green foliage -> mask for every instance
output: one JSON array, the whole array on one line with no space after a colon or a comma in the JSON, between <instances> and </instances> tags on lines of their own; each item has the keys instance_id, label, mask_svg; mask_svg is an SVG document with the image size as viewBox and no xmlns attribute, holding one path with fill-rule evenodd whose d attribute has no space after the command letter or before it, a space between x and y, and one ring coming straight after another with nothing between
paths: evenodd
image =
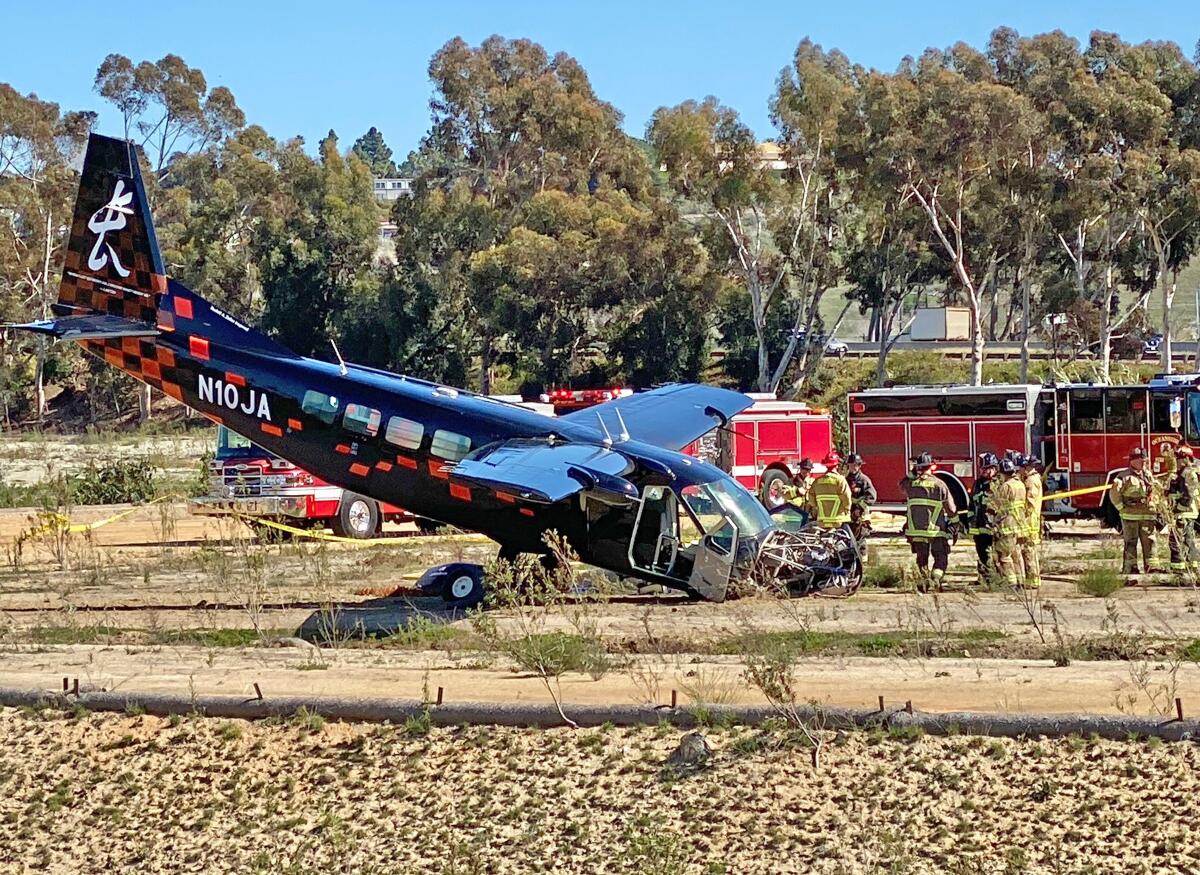
<instances>
[{"instance_id":1,"label":"green foliage","mask_svg":"<svg viewBox=\"0 0 1200 875\"><path fill-rule=\"evenodd\" d=\"M1076 587L1080 592L1091 596L1105 598L1122 589L1125 585L1124 577L1116 569L1109 567L1092 567L1081 573L1076 580Z\"/></svg>"},{"instance_id":2,"label":"green foliage","mask_svg":"<svg viewBox=\"0 0 1200 875\"><path fill-rule=\"evenodd\" d=\"M553 676L559 676L568 672L577 672L590 675L594 679L598 679L608 672L610 662L602 643L598 639L560 632L548 632L513 640L505 649L505 653L523 669Z\"/></svg>"},{"instance_id":3,"label":"green foliage","mask_svg":"<svg viewBox=\"0 0 1200 875\"><path fill-rule=\"evenodd\" d=\"M395 164L392 160L392 151L387 145L381 133L376 127L372 126L369 130L355 141L352 150L368 167L375 177L397 177L397 169Z\"/></svg>"},{"instance_id":4,"label":"green foliage","mask_svg":"<svg viewBox=\"0 0 1200 875\"><path fill-rule=\"evenodd\" d=\"M112 460L100 465L90 462L81 473L69 479L72 503L83 505L144 502L155 497L154 468L145 459Z\"/></svg>"},{"instance_id":5,"label":"green foliage","mask_svg":"<svg viewBox=\"0 0 1200 875\"><path fill-rule=\"evenodd\" d=\"M883 588L895 588L903 585L905 581L904 569L894 564L868 564L863 571L863 585L868 587Z\"/></svg>"},{"instance_id":6,"label":"green foliage","mask_svg":"<svg viewBox=\"0 0 1200 875\"><path fill-rule=\"evenodd\" d=\"M627 825L621 846L622 862L633 871L654 875L681 875L688 870L689 849L683 837L665 825L662 818L640 815Z\"/></svg>"}]
</instances>

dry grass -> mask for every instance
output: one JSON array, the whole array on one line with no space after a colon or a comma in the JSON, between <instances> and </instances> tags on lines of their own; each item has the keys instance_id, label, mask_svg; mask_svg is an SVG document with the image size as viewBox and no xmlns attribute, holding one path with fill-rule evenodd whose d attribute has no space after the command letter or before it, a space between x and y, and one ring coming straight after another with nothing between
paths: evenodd
<instances>
[{"instance_id":1,"label":"dry grass","mask_svg":"<svg viewBox=\"0 0 1200 875\"><path fill-rule=\"evenodd\" d=\"M1200 840L1180 802L1200 790L1198 751L1192 744L1067 740L1020 741L851 733L828 745L816 772L806 749L759 730L709 730L714 754L708 766L683 778L662 767L680 734L669 728L534 731L508 729L350 726L304 719L274 723L0 710L0 868L7 871L270 872L506 872L815 873L1136 872L1193 871L1200 863Z\"/></svg>"}]
</instances>

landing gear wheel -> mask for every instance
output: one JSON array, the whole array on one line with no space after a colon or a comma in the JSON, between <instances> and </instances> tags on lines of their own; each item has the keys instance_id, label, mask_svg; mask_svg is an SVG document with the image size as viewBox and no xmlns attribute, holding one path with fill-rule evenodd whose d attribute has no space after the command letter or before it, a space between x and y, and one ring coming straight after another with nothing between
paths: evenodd
<instances>
[{"instance_id":1,"label":"landing gear wheel","mask_svg":"<svg viewBox=\"0 0 1200 875\"><path fill-rule=\"evenodd\" d=\"M464 609L473 607L481 603L484 597L483 572L482 568L463 564L445 576L441 593L444 601L453 606Z\"/></svg>"},{"instance_id":2,"label":"landing gear wheel","mask_svg":"<svg viewBox=\"0 0 1200 875\"><path fill-rule=\"evenodd\" d=\"M371 499L345 491L336 515L331 522L332 531L339 536L358 539L371 538L379 528L380 517L378 504Z\"/></svg>"}]
</instances>

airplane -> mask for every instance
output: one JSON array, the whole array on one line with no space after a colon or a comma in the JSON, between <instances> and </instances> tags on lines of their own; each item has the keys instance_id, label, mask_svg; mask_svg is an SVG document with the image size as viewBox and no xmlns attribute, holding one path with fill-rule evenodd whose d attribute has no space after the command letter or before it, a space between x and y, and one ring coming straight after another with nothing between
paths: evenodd
<instances>
[{"instance_id":1,"label":"airplane","mask_svg":"<svg viewBox=\"0 0 1200 875\"><path fill-rule=\"evenodd\" d=\"M166 275L133 142L92 134L87 147L54 319L9 326L80 343L89 353L331 483L437 521L480 532L499 544L501 557L548 552L544 537L552 529L564 536L584 563L714 601L724 600L733 580L747 577L776 526L757 498L724 472L680 450L753 403L745 394L709 386L676 383L557 418L460 389L343 361L335 346L336 364L297 355ZM477 605L484 597L484 569L464 562L431 568L420 584L458 607Z\"/></svg>"}]
</instances>

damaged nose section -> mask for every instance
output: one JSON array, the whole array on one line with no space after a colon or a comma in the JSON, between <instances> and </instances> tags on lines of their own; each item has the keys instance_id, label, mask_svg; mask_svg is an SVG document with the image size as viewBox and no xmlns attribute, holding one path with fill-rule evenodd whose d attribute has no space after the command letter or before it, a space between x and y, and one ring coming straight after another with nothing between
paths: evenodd
<instances>
[{"instance_id":1,"label":"damaged nose section","mask_svg":"<svg viewBox=\"0 0 1200 875\"><path fill-rule=\"evenodd\" d=\"M754 567L754 578L761 586L786 591L789 596L820 595L842 597L852 595L862 584L863 566L857 542L851 533L844 528L824 529L813 526L793 532L777 529L768 533L761 546Z\"/></svg>"}]
</instances>

